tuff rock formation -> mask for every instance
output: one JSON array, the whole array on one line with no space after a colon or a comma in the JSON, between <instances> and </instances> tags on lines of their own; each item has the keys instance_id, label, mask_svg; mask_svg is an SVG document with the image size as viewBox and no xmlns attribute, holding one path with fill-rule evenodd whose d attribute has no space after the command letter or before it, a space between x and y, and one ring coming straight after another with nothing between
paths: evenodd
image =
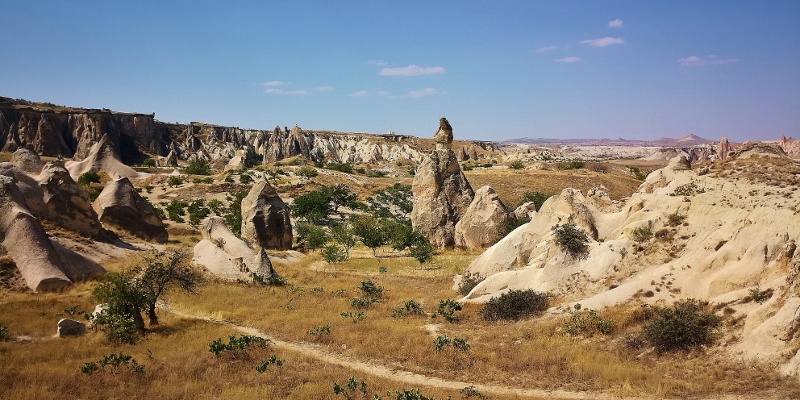
<instances>
[{"instance_id":1,"label":"tuff rock formation","mask_svg":"<svg viewBox=\"0 0 800 400\"><path fill-rule=\"evenodd\" d=\"M800 256L795 240L800 234L800 215L786 206L785 194L799 181L795 173L800 165L780 154L774 145L751 144L731 153L719 170L702 175L685 168L681 159L673 160L668 167L650 174L640 190L623 204L611 204L603 211L601 193L583 197L580 191L568 189L546 201L530 222L511 233L474 260L466 272L486 276L462 301L482 302L509 290L531 289L551 293L561 300L551 312L570 309L576 302L595 311L617 304L670 304L678 300L693 298L709 302L717 309L727 307L725 314L742 320L741 324L727 328L736 339L718 350L771 363L787 374L800 375L800 337L798 309L800 305ZM552 227L569 222L575 223L589 234L588 253L585 258L568 256L556 243ZM772 292L763 304L748 300L752 289ZM767 179L758 179L759 171L774 170ZM758 192L759 196L741 196L749 192ZM649 230L650 235L642 235L641 230ZM749 158L758 155L758 163Z\"/></svg>"},{"instance_id":2,"label":"tuff rock formation","mask_svg":"<svg viewBox=\"0 0 800 400\"><path fill-rule=\"evenodd\" d=\"M92 204L93 208L97 213L101 223L129 233L144 240L165 243L168 239L168 234L161 219L156 213L151 204L140 196L128 178L121 178L107 184L103 190Z\"/></svg>"},{"instance_id":3,"label":"tuff rock formation","mask_svg":"<svg viewBox=\"0 0 800 400\"><path fill-rule=\"evenodd\" d=\"M537 212L535 203L531 202L525 202L516 208L513 212L513 216L518 219L532 218L535 213Z\"/></svg>"},{"instance_id":4,"label":"tuff rock formation","mask_svg":"<svg viewBox=\"0 0 800 400\"><path fill-rule=\"evenodd\" d=\"M431 152L422 162L417 169L412 184L412 192L414 196L414 204L411 214L412 225L426 235L433 246L440 248L451 247L455 246L455 226L464 214L474 198L474 193L469 183L461 170L455 153L449 149L442 150L438 149ZM437 134L441 139L437 140L437 144L446 144L452 142L452 129L443 117Z\"/></svg>"},{"instance_id":5,"label":"tuff rock formation","mask_svg":"<svg viewBox=\"0 0 800 400\"><path fill-rule=\"evenodd\" d=\"M262 248L255 252L243 241L233 234L223 218L219 217L210 217L203 221L200 229L203 239L195 245L192 264L202 267L216 277L233 280L251 280L254 273L264 278L268 278L273 275L272 264Z\"/></svg>"},{"instance_id":6,"label":"tuff rock formation","mask_svg":"<svg viewBox=\"0 0 800 400\"><path fill-rule=\"evenodd\" d=\"M70 319L62 318L64 319L59 320L57 326L57 337L62 338L72 336L79 336L85 334L86 330L85 325L81 322Z\"/></svg>"},{"instance_id":7,"label":"tuff rock formation","mask_svg":"<svg viewBox=\"0 0 800 400\"><path fill-rule=\"evenodd\" d=\"M800 142L791 137L787 138L783 135L779 141L778 140L778 145L791 157L795 158L800 157Z\"/></svg>"},{"instance_id":8,"label":"tuff rock formation","mask_svg":"<svg viewBox=\"0 0 800 400\"><path fill-rule=\"evenodd\" d=\"M445 117L439 119L439 127L437 131L434 135L434 140L436 143L436 149L439 150L450 149L453 139L453 129Z\"/></svg>"},{"instance_id":9,"label":"tuff rock formation","mask_svg":"<svg viewBox=\"0 0 800 400\"><path fill-rule=\"evenodd\" d=\"M483 185L475 194L474 199L461 218L455 225L455 247L470 249L481 249L489 247L499 240L505 229L505 224L508 219L508 211L494 190L489 185Z\"/></svg>"},{"instance_id":10,"label":"tuff rock formation","mask_svg":"<svg viewBox=\"0 0 800 400\"><path fill-rule=\"evenodd\" d=\"M101 266L51 241L35 216L27 208L13 177L0 175L0 242L14 261L28 287L34 291L43 291L59 289L70 285L74 281L105 271Z\"/></svg>"},{"instance_id":11,"label":"tuff rock formation","mask_svg":"<svg viewBox=\"0 0 800 400\"><path fill-rule=\"evenodd\" d=\"M13 164L23 171L30 174L39 174L44 166L38 154L26 148L20 148L14 152L10 161Z\"/></svg>"},{"instance_id":12,"label":"tuff rock formation","mask_svg":"<svg viewBox=\"0 0 800 400\"><path fill-rule=\"evenodd\" d=\"M64 164L69 171L71 176L77 180L83 174L90 171L98 172L102 171L114 179L125 177L133 179L140 177L140 174L120 161L117 156L117 149L111 140L109 135L105 134L89 149L85 158L81 161L69 161Z\"/></svg>"},{"instance_id":13,"label":"tuff rock formation","mask_svg":"<svg viewBox=\"0 0 800 400\"><path fill-rule=\"evenodd\" d=\"M290 209L279 196L276 190L270 185L266 179L260 179L251 189L248 194L242 201L241 206L242 218L241 237L252 245L270 249L285 250L291 249L293 236L290 218Z\"/></svg>"},{"instance_id":14,"label":"tuff rock formation","mask_svg":"<svg viewBox=\"0 0 800 400\"><path fill-rule=\"evenodd\" d=\"M250 151L246 148L236 152L234 157L230 159L224 168L225 171L232 170L238 170L244 168L248 168L252 166L249 161L251 157Z\"/></svg>"},{"instance_id":15,"label":"tuff rock formation","mask_svg":"<svg viewBox=\"0 0 800 400\"><path fill-rule=\"evenodd\" d=\"M719 142L717 148L717 152L719 159L723 161L727 159L728 156L732 149L730 144L726 136L723 136Z\"/></svg>"},{"instance_id":16,"label":"tuff rock formation","mask_svg":"<svg viewBox=\"0 0 800 400\"><path fill-rule=\"evenodd\" d=\"M75 231L90 237L99 237L102 231L102 226L99 221L97 214L92 207L88 194L75 182L68 172L60 162L54 161L46 164L37 180L43 193L41 215L37 215L52 221L67 229Z\"/></svg>"}]
</instances>

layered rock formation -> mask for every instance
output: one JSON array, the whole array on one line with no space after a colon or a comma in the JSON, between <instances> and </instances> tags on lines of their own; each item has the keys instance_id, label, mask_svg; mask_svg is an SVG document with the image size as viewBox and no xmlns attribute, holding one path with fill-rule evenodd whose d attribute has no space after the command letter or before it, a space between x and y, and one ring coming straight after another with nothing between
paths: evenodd
<instances>
[{"instance_id":1,"label":"layered rock formation","mask_svg":"<svg viewBox=\"0 0 800 400\"><path fill-rule=\"evenodd\" d=\"M453 138L453 129L445 117L439 119L439 127L437 131L434 135L434 140L436 143L436 149L438 150L451 149Z\"/></svg>"},{"instance_id":2,"label":"layered rock formation","mask_svg":"<svg viewBox=\"0 0 800 400\"><path fill-rule=\"evenodd\" d=\"M88 276L105 271L101 266L69 250L51 242L38 220L27 208L13 177L0 175L0 241L15 263L28 287L34 291L56 290L71 285L73 280L84 279Z\"/></svg>"},{"instance_id":3,"label":"layered rock formation","mask_svg":"<svg viewBox=\"0 0 800 400\"><path fill-rule=\"evenodd\" d=\"M469 183L461 170L455 153L449 149L436 149L425 158L417 169L412 184L412 192L414 196L414 204L411 214L412 225L427 236L433 246L440 248L451 247L455 246L455 225L462 217L474 198L474 193ZM436 143L446 145L452 142L452 130L447 123L444 129L440 120L440 128L437 132L439 138Z\"/></svg>"},{"instance_id":4,"label":"layered rock formation","mask_svg":"<svg viewBox=\"0 0 800 400\"><path fill-rule=\"evenodd\" d=\"M800 374L800 335L796 327L800 322L796 311L800 305L800 252L796 251L796 239L800 234L800 217L791 207L794 203L786 198L800 183L800 165L783 156L772 146L753 144L737 149L716 171L700 175L686 167L686 159L674 159L667 168L653 172L639 190L623 205L608 204L598 192L586 197L580 191L568 189L546 201L530 222L511 233L476 259L465 272L487 276L464 300L481 302L511 289L530 289L549 292L562 300L561 306L566 309L576 302L591 309L599 309L621 303L670 303L679 299L694 298L711 302L719 308L728 307L733 318L742 318L743 324L733 329L737 340L728 348L733 352L779 365L784 373ZM569 222L576 224L590 235L587 258L571 258L556 244L552 227ZM748 295L753 288L774 292L763 304L750 301ZM759 193L747 197L742 193Z\"/></svg>"},{"instance_id":5,"label":"layered rock formation","mask_svg":"<svg viewBox=\"0 0 800 400\"><path fill-rule=\"evenodd\" d=\"M222 217L210 217L204 220L200 229L203 239L195 245L192 264L199 266L215 276L225 279L238 280L252 280L253 274L257 274L263 278L269 278L274 273L271 262L262 248L255 252L244 242L233 234Z\"/></svg>"},{"instance_id":6,"label":"layered rock formation","mask_svg":"<svg viewBox=\"0 0 800 400\"><path fill-rule=\"evenodd\" d=\"M156 213L151 204L140 196L128 178L121 178L107 184L103 190L95 200L92 205L101 223L129 233L144 240L165 243L168 239L168 234L161 219Z\"/></svg>"},{"instance_id":7,"label":"layered rock formation","mask_svg":"<svg viewBox=\"0 0 800 400\"><path fill-rule=\"evenodd\" d=\"M242 220L241 237L253 245L269 249L286 250L291 249L293 237L290 216L290 209L279 196L276 190L265 179L261 179L252 187L247 196L243 199L241 204Z\"/></svg>"},{"instance_id":8,"label":"layered rock formation","mask_svg":"<svg viewBox=\"0 0 800 400\"><path fill-rule=\"evenodd\" d=\"M81 175L90 171L100 172L104 172L114 179L124 177L133 179L138 178L140 174L120 161L117 156L118 152L109 135L105 134L97 142L92 145L85 157L82 161L70 161L65 163L66 168L68 169L72 177L77 180Z\"/></svg>"},{"instance_id":9,"label":"layered rock formation","mask_svg":"<svg viewBox=\"0 0 800 400\"><path fill-rule=\"evenodd\" d=\"M719 159L724 161L728 156L732 149L730 144L726 136L723 136L720 140L717 147L717 154Z\"/></svg>"},{"instance_id":10,"label":"layered rock formation","mask_svg":"<svg viewBox=\"0 0 800 400\"><path fill-rule=\"evenodd\" d=\"M505 224L508 219L508 211L494 190L490 186L486 185L476 191L474 199L461 218L455 225L455 247L470 249L483 249L495 244L503 235L505 228Z\"/></svg>"},{"instance_id":11,"label":"layered rock formation","mask_svg":"<svg viewBox=\"0 0 800 400\"><path fill-rule=\"evenodd\" d=\"M99 237L102 230L97 214L92 207L88 194L73 180L66 168L59 162L54 161L46 164L37 179L39 187L42 191L42 209L38 212L34 211L37 216L50 220L67 229L75 231L90 237Z\"/></svg>"},{"instance_id":12,"label":"layered rock formation","mask_svg":"<svg viewBox=\"0 0 800 400\"><path fill-rule=\"evenodd\" d=\"M800 157L800 142L791 137L787 138L783 135L779 141L778 140L778 145L791 157L796 158Z\"/></svg>"}]
</instances>

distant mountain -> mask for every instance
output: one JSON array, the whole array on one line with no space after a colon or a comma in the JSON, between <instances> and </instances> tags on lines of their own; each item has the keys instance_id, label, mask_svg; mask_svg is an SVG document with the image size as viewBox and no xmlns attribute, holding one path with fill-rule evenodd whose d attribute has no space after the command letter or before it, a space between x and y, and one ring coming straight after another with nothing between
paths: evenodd
<instances>
[{"instance_id":1,"label":"distant mountain","mask_svg":"<svg viewBox=\"0 0 800 400\"><path fill-rule=\"evenodd\" d=\"M643 146L666 147L684 147L714 143L713 142L693 134L689 134L679 138L663 138L656 140L649 141L643 140L630 140L621 138L615 139L601 138L603 139L557 139L535 138L524 138L510 139L500 143L508 145L519 144L554 145L566 145L613 146Z\"/></svg>"}]
</instances>

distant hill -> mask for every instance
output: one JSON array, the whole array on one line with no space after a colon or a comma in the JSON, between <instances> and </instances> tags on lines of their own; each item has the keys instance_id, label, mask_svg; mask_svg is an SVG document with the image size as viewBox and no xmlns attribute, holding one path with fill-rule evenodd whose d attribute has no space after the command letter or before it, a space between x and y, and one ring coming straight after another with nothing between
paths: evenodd
<instances>
[{"instance_id":1,"label":"distant hill","mask_svg":"<svg viewBox=\"0 0 800 400\"><path fill-rule=\"evenodd\" d=\"M661 138L657 140L648 141L642 140L630 140L621 138L615 139L601 138L603 139L557 139L535 138L520 138L503 141L502 144L527 144L550 145L586 145L609 146L643 146L666 147L682 147L714 143L713 142L693 134L689 134L679 138Z\"/></svg>"}]
</instances>

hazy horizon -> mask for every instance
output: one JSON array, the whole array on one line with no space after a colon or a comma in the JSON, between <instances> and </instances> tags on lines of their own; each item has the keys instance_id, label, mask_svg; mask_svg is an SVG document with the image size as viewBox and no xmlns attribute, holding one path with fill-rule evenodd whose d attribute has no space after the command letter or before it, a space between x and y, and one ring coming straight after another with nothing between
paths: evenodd
<instances>
[{"instance_id":1,"label":"hazy horizon","mask_svg":"<svg viewBox=\"0 0 800 400\"><path fill-rule=\"evenodd\" d=\"M530 1L348 2L243 1L231 3L161 2L114 3L46 1L5 3L0 20L9 36L0 45L5 60L0 65L0 95L68 106L148 113L165 122L197 122L264 130L296 124L305 129L432 136L443 116L451 122L456 139L501 141L516 138L546 138L654 140L693 134L712 141L724 136L734 141L773 140L800 134L800 2L777 1L675 2L593 1L559 2Z\"/></svg>"}]
</instances>

